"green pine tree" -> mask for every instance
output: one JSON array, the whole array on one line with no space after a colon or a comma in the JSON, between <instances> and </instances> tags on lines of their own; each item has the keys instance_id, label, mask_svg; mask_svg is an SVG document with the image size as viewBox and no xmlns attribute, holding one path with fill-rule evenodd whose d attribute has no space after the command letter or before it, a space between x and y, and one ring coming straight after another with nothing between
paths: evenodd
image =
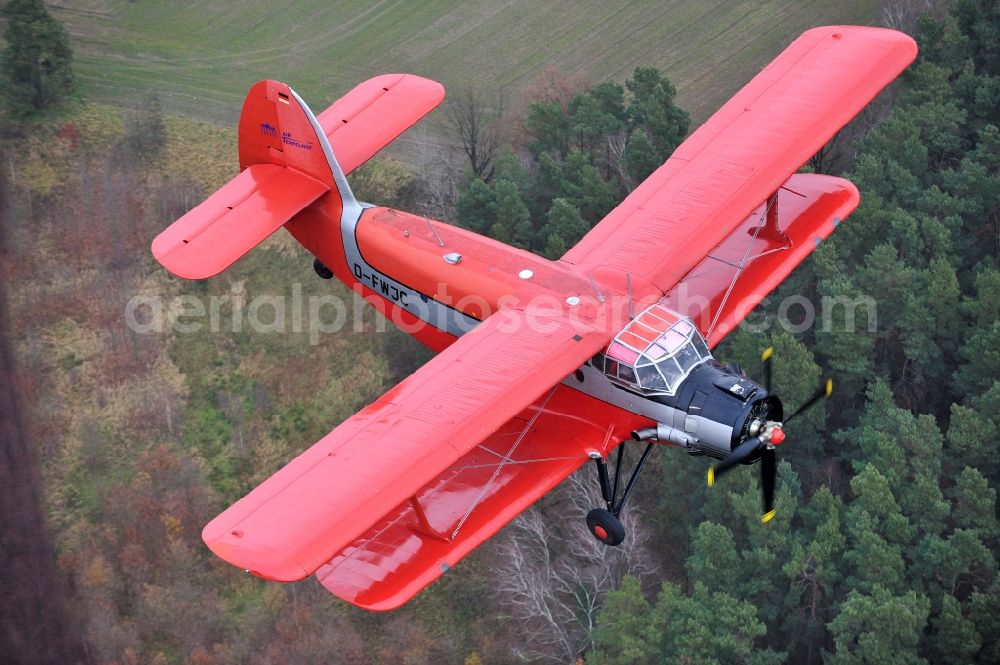
<instances>
[{"instance_id":1,"label":"green pine tree","mask_svg":"<svg viewBox=\"0 0 1000 665\"><path fill-rule=\"evenodd\" d=\"M565 156L569 148L571 129L571 123L570 119L560 104L554 100L550 102L533 102L529 108L528 115L525 121L525 126L532 138L528 145L533 154L538 155L544 152L550 152L560 157Z\"/></svg>"},{"instance_id":2,"label":"green pine tree","mask_svg":"<svg viewBox=\"0 0 1000 665\"><path fill-rule=\"evenodd\" d=\"M497 221L497 199L496 192L488 185L479 178L472 178L468 186L459 196L457 202L457 220L459 225L480 234L487 234Z\"/></svg>"},{"instance_id":3,"label":"green pine tree","mask_svg":"<svg viewBox=\"0 0 1000 665\"><path fill-rule=\"evenodd\" d=\"M635 131L629 136L625 148L625 161L629 176L638 183L644 180L665 161L650 141L648 136L644 130L640 129Z\"/></svg>"},{"instance_id":4,"label":"green pine tree","mask_svg":"<svg viewBox=\"0 0 1000 665\"><path fill-rule=\"evenodd\" d=\"M744 571L741 555L731 532L727 527L706 520L697 526L692 552L686 562L688 577L692 582L699 582L705 585L709 590L722 591L730 587L733 582L741 578Z\"/></svg>"},{"instance_id":5,"label":"green pine tree","mask_svg":"<svg viewBox=\"0 0 1000 665\"><path fill-rule=\"evenodd\" d=\"M7 83L6 99L9 110L16 117L26 117L53 108L66 99L73 89L72 54L67 34L62 24L49 14L42 0L9 0L0 13L7 21L5 33L6 46L0 58L0 68Z\"/></svg>"},{"instance_id":6,"label":"green pine tree","mask_svg":"<svg viewBox=\"0 0 1000 665\"><path fill-rule=\"evenodd\" d=\"M664 77L660 71L652 67L636 67L632 78L625 83L632 96L632 102L628 109L633 127L645 129L662 162L668 157L686 136L690 123L690 116L673 103L676 91L673 85Z\"/></svg>"},{"instance_id":7,"label":"green pine tree","mask_svg":"<svg viewBox=\"0 0 1000 665\"><path fill-rule=\"evenodd\" d=\"M982 643L982 637L977 631L973 622L963 615L960 602L952 595L945 595L942 600L942 608L938 615L931 620L933 633L930 639L933 652L937 655L937 662L965 663L972 662Z\"/></svg>"},{"instance_id":8,"label":"green pine tree","mask_svg":"<svg viewBox=\"0 0 1000 665\"><path fill-rule=\"evenodd\" d=\"M585 154L577 148L573 148L568 153L562 165L562 178L561 189L568 201L578 208L584 220L591 224L598 222L614 207L616 201L614 186L603 179L600 173L589 161Z\"/></svg>"},{"instance_id":9,"label":"green pine tree","mask_svg":"<svg viewBox=\"0 0 1000 665\"><path fill-rule=\"evenodd\" d=\"M929 602L927 598L912 590L897 596L879 586L875 586L870 594L851 591L841 606L840 611L829 626L836 648L824 658L825 665L867 665L873 663L884 665L921 665L928 662L919 655L919 643L929 612Z\"/></svg>"},{"instance_id":10,"label":"green pine tree","mask_svg":"<svg viewBox=\"0 0 1000 665\"><path fill-rule=\"evenodd\" d=\"M957 528L974 530L986 543L995 543L1000 533L996 516L996 504L997 492L978 469L965 467L958 477L954 486L949 492L953 505L951 512L953 521Z\"/></svg>"},{"instance_id":11,"label":"green pine tree","mask_svg":"<svg viewBox=\"0 0 1000 665\"><path fill-rule=\"evenodd\" d=\"M969 616L983 641L978 656L980 663L993 663L1000 662L1000 581L995 581L988 589L971 594L969 606L970 607Z\"/></svg>"},{"instance_id":12,"label":"green pine tree","mask_svg":"<svg viewBox=\"0 0 1000 665\"><path fill-rule=\"evenodd\" d=\"M659 653L659 629L650 604L643 596L639 581L633 577L624 577L619 588L608 593L593 634L595 649L587 658L587 665L655 665L660 662Z\"/></svg>"},{"instance_id":13,"label":"green pine tree","mask_svg":"<svg viewBox=\"0 0 1000 665\"><path fill-rule=\"evenodd\" d=\"M491 231L492 236L501 241L523 249L530 249L534 239L534 230L531 220L531 215L521 196L517 184L510 180L504 179L499 179L495 181L496 203L496 220Z\"/></svg>"},{"instance_id":14,"label":"green pine tree","mask_svg":"<svg viewBox=\"0 0 1000 665\"><path fill-rule=\"evenodd\" d=\"M776 665L784 661L784 654L756 647L756 640L766 635L767 627L757 618L755 605L723 592L711 593L702 583L696 583L692 594L688 596L672 583L664 583L653 612L662 636L660 646L663 663L687 663L693 665L706 665L748 663L756 665Z\"/></svg>"},{"instance_id":15,"label":"green pine tree","mask_svg":"<svg viewBox=\"0 0 1000 665\"><path fill-rule=\"evenodd\" d=\"M583 219L578 208L564 198L558 198L553 201L548 213L548 221L541 231L546 239L545 256L551 259L557 259L576 243L589 230L589 226Z\"/></svg>"}]
</instances>

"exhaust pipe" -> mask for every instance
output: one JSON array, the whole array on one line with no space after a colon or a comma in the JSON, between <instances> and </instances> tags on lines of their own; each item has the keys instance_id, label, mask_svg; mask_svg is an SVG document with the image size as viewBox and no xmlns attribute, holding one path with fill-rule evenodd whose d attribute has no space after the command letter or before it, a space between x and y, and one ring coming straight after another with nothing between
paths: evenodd
<instances>
[{"instance_id":1,"label":"exhaust pipe","mask_svg":"<svg viewBox=\"0 0 1000 665\"><path fill-rule=\"evenodd\" d=\"M653 441L665 443L671 443L686 448L692 447L698 440L686 432L677 428L658 423L656 427L652 427L639 429L632 432L631 437L638 442L646 442Z\"/></svg>"}]
</instances>

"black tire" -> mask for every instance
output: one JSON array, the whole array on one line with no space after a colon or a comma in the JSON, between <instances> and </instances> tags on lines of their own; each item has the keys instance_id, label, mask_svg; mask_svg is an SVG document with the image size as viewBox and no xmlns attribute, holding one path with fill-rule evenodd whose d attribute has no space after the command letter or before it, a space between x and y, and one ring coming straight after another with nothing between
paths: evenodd
<instances>
[{"instance_id":1,"label":"black tire","mask_svg":"<svg viewBox=\"0 0 1000 665\"><path fill-rule=\"evenodd\" d=\"M607 510L598 508L590 511L587 516L586 520L588 529L593 536L605 544L611 546L617 546L623 542L625 535L625 529L621 522L614 514Z\"/></svg>"},{"instance_id":2,"label":"black tire","mask_svg":"<svg viewBox=\"0 0 1000 665\"><path fill-rule=\"evenodd\" d=\"M334 273L318 259L314 259L313 266L314 270L319 277L323 279L327 280L331 279L334 275Z\"/></svg>"}]
</instances>

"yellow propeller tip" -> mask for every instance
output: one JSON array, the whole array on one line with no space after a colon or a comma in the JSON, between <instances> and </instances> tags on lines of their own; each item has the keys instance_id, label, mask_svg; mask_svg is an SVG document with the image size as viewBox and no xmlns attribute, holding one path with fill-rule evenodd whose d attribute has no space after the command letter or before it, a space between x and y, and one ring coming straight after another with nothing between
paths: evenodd
<instances>
[{"instance_id":1,"label":"yellow propeller tip","mask_svg":"<svg viewBox=\"0 0 1000 665\"><path fill-rule=\"evenodd\" d=\"M826 385L826 389L825 393L827 398L832 394L833 390L833 382L832 378L827 380Z\"/></svg>"},{"instance_id":2,"label":"yellow propeller tip","mask_svg":"<svg viewBox=\"0 0 1000 665\"><path fill-rule=\"evenodd\" d=\"M715 479L714 467L710 467L707 473L707 483L708 487L712 487L714 485Z\"/></svg>"},{"instance_id":3,"label":"yellow propeller tip","mask_svg":"<svg viewBox=\"0 0 1000 665\"><path fill-rule=\"evenodd\" d=\"M765 349L761 356L761 360L764 361L768 360L772 356L774 352L773 346Z\"/></svg>"},{"instance_id":4,"label":"yellow propeller tip","mask_svg":"<svg viewBox=\"0 0 1000 665\"><path fill-rule=\"evenodd\" d=\"M773 519L776 513L776 510L771 510L763 515L760 519L761 519L761 523L767 523Z\"/></svg>"}]
</instances>

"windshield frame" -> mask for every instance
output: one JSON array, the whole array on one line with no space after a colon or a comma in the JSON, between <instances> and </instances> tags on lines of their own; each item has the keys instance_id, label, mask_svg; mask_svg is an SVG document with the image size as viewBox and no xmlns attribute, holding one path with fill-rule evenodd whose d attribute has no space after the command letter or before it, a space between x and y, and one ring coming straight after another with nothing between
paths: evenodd
<instances>
[{"instance_id":1,"label":"windshield frame","mask_svg":"<svg viewBox=\"0 0 1000 665\"><path fill-rule=\"evenodd\" d=\"M713 357L704 338L691 319L681 315L659 304L655 304L639 314L614 338L605 351L594 358L592 364L614 382L644 394L674 395L681 384L694 369Z\"/></svg>"}]
</instances>

